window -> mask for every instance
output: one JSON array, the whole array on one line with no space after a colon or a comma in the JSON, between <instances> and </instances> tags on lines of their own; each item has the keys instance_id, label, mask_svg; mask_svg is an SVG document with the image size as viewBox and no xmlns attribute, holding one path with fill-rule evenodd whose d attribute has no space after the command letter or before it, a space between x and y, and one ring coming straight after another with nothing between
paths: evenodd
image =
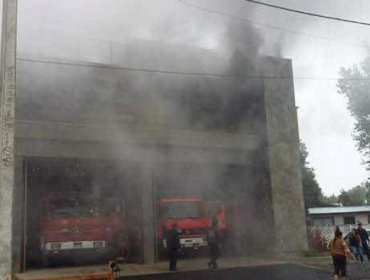
<instances>
[{"instance_id":1,"label":"window","mask_svg":"<svg viewBox=\"0 0 370 280\"><path fill-rule=\"evenodd\" d=\"M345 216L344 218L344 222L345 226L347 224L356 224L355 220L355 216Z\"/></svg>"},{"instance_id":2,"label":"window","mask_svg":"<svg viewBox=\"0 0 370 280\"><path fill-rule=\"evenodd\" d=\"M174 202L172 203L166 203L162 205L161 206L161 217L177 219L193 218L197 218L204 217L205 213L204 205L202 203L194 202Z\"/></svg>"},{"instance_id":3,"label":"window","mask_svg":"<svg viewBox=\"0 0 370 280\"><path fill-rule=\"evenodd\" d=\"M332 217L322 217L318 218L314 218L313 221L313 226L333 226L334 224L334 218Z\"/></svg>"}]
</instances>

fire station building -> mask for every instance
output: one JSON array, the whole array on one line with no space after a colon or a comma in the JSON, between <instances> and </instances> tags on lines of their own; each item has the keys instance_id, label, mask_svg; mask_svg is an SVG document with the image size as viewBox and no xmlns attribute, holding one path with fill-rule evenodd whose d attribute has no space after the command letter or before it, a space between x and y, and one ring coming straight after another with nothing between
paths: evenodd
<instances>
[{"instance_id":1,"label":"fire station building","mask_svg":"<svg viewBox=\"0 0 370 280\"><path fill-rule=\"evenodd\" d=\"M291 60L264 56L250 60L237 52L229 59L209 50L192 50L191 57L183 48L175 51L162 50L154 59L151 51L144 52L139 56L144 65L135 66L129 50L112 64L105 64L25 56L19 57L17 67L17 84L15 142L16 151L14 197L12 213L13 262L17 270L24 271L37 265L41 238L44 203L51 195L76 192L85 196L93 196L102 201L113 198L121 200L124 215L123 224L129 235L134 233L140 237L134 253L138 261L153 262L159 259L157 247L158 201L163 198L189 197L223 201L228 239L225 248L230 255L266 252L294 253L306 250L306 234L302 187L299 166L299 140Z\"/></svg>"}]
</instances>

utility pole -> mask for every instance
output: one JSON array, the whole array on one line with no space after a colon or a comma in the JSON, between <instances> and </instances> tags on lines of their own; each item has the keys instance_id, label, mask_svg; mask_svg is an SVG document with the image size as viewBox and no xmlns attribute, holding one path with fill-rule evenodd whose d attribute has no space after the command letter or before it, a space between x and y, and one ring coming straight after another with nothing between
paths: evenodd
<instances>
[{"instance_id":1,"label":"utility pole","mask_svg":"<svg viewBox=\"0 0 370 280\"><path fill-rule=\"evenodd\" d=\"M13 214L14 169L14 160L15 156L14 145L15 115L16 76L16 38L17 16L17 0L3 0L3 6L2 30L1 47L1 82L0 105L0 280L7 280L12 278L13 268L12 236Z\"/></svg>"}]
</instances>

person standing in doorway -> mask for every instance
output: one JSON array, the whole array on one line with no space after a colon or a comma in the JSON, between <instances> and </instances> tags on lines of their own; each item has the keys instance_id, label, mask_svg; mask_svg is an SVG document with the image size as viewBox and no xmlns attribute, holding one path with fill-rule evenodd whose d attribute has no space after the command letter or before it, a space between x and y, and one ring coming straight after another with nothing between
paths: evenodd
<instances>
[{"instance_id":1,"label":"person standing in doorway","mask_svg":"<svg viewBox=\"0 0 370 280\"><path fill-rule=\"evenodd\" d=\"M210 229L209 229L207 237L210 255L210 259L208 263L209 268L217 269L218 268L217 261L218 258L220 253L220 247L219 249L220 244L220 240L219 225L218 221L216 217L215 216L212 220Z\"/></svg>"},{"instance_id":2,"label":"person standing in doorway","mask_svg":"<svg viewBox=\"0 0 370 280\"><path fill-rule=\"evenodd\" d=\"M370 262L370 253L368 244L369 240L369 237L367 231L362 227L362 223L358 223L358 226L357 231L361 239L362 243L363 254L367 256L367 257Z\"/></svg>"},{"instance_id":3,"label":"person standing in doorway","mask_svg":"<svg viewBox=\"0 0 370 280\"><path fill-rule=\"evenodd\" d=\"M169 267L170 271L177 271L177 264L178 252L180 248L180 240L178 231L177 224L173 224L172 228L168 233L166 240L167 244L168 255L169 261Z\"/></svg>"}]
</instances>

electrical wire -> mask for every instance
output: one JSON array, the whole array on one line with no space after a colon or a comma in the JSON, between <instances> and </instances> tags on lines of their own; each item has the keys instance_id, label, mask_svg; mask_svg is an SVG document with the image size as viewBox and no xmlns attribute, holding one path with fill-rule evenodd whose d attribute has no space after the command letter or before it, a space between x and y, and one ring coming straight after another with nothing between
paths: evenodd
<instances>
[{"instance_id":1,"label":"electrical wire","mask_svg":"<svg viewBox=\"0 0 370 280\"><path fill-rule=\"evenodd\" d=\"M111 69L127 71L132 72L157 73L162 74L187 75L194 76L200 76L223 77L234 77L230 74L216 73L194 72L171 71L169 70L151 69L139 68L127 67L116 65L111 65L96 63L91 63L58 61L42 60L39 59L21 58L16 59L20 61L25 61L46 64L51 64L69 66L83 67L98 68ZM257 76L253 76L253 78L257 78Z\"/></svg>"},{"instance_id":2,"label":"electrical wire","mask_svg":"<svg viewBox=\"0 0 370 280\"><path fill-rule=\"evenodd\" d=\"M137 68L127 67L116 65L110 65L95 63L84 63L61 61L56 61L35 59L19 57L16 59L19 61L33 62L36 63L78 67L87 67L94 68L111 69L132 72L152 73L165 74L175 75L196 76L212 77L221 78L238 78L242 77L248 79L276 80L309 80L326 81L349 80L364 80L362 81L370 80L370 78L352 78L330 77L309 77L275 76L253 75L240 75L240 76L224 73L217 73L195 72L188 72L165 70L153 69Z\"/></svg>"},{"instance_id":3,"label":"electrical wire","mask_svg":"<svg viewBox=\"0 0 370 280\"><path fill-rule=\"evenodd\" d=\"M252 3L259 5L261 5L276 9L283 10L289 12L301 14L308 16L323 18L325 19L338 21L355 24L361 25L370 26L370 23L366 22L359 21L346 19L338 17L329 16L310 12L299 10L294 9L276 5L258 1L254 0L244 0L244 1Z\"/></svg>"},{"instance_id":4,"label":"electrical wire","mask_svg":"<svg viewBox=\"0 0 370 280\"><path fill-rule=\"evenodd\" d=\"M340 40L333 38L322 36L304 32L299 31L292 29L285 28L253 20L241 17L215 10L200 6L188 2L184 0L176 0L185 5L193 8L199 10L210 13L215 14L235 20L249 23L259 27L273 30L280 31L293 34L297 36L303 36L321 40L329 42L336 42L341 44L363 49L367 49L366 46Z\"/></svg>"}]
</instances>

